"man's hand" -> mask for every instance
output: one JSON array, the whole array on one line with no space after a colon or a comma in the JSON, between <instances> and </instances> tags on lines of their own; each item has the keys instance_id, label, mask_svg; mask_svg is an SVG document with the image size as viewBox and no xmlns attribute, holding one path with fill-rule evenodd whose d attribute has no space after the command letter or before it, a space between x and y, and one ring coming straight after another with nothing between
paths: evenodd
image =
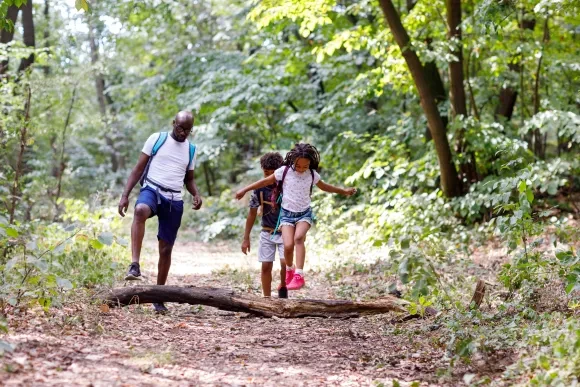
<instances>
[{"instance_id":1,"label":"man's hand","mask_svg":"<svg viewBox=\"0 0 580 387\"><path fill-rule=\"evenodd\" d=\"M349 196L351 196L357 192L356 188L352 187L351 187L344 189L344 195Z\"/></svg>"},{"instance_id":2,"label":"man's hand","mask_svg":"<svg viewBox=\"0 0 580 387\"><path fill-rule=\"evenodd\" d=\"M198 210L201 208L202 204L202 200L200 196L199 195L195 195L193 198L193 208L194 210Z\"/></svg>"},{"instance_id":3,"label":"man's hand","mask_svg":"<svg viewBox=\"0 0 580 387\"><path fill-rule=\"evenodd\" d=\"M235 198L238 200L242 199L244 196L246 192L242 189L238 191L237 191L235 195Z\"/></svg>"},{"instance_id":4,"label":"man's hand","mask_svg":"<svg viewBox=\"0 0 580 387\"><path fill-rule=\"evenodd\" d=\"M126 213L128 208L129 202L128 196L122 195L122 196L119 202L118 209L119 214L123 217L124 217Z\"/></svg>"},{"instance_id":5,"label":"man's hand","mask_svg":"<svg viewBox=\"0 0 580 387\"><path fill-rule=\"evenodd\" d=\"M244 239L242 243L241 249L244 254L247 255L247 252L250 252L250 240L248 239Z\"/></svg>"}]
</instances>

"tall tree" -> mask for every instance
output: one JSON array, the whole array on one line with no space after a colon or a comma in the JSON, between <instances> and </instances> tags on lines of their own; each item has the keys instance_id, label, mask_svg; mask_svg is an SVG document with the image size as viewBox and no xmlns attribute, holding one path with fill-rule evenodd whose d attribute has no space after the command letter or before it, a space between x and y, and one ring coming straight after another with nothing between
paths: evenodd
<instances>
[{"instance_id":1,"label":"tall tree","mask_svg":"<svg viewBox=\"0 0 580 387\"><path fill-rule=\"evenodd\" d=\"M422 107L427 118L428 124L434 143L437 154L440 170L442 190L447 197L453 197L461 195L461 183L458 177L456 168L453 162L449 143L446 133L446 127L440 115L434 95L429 85L424 67L411 45L410 39L391 0L380 0L379 3L392 33L400 49L410 71L415 84L418 90Z\"/></svg>"}]
</instances>

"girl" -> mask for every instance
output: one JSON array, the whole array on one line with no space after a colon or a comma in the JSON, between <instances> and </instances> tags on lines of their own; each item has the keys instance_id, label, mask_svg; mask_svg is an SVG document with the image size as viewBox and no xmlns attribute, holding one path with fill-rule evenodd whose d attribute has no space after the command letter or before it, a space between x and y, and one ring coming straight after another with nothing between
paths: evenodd
<instances>
[{"instance_id":1,"label":"girl","mask_svg":"<svg viewBox=\"0 0 580 387\"><path fill-rule=\"evenodd\" d=\"M235 196L239 201L246 192L271 185L277 182L282 186L282 198L279 225L282 235L286 265L286 281L288 290L297 290L305 285L303 270L305 261L305 247L304 243L306 235L312 224L311 195L313 184L325 192L335 193L350 196L356 192L356 188L341 188L333 186L322 181L317 171L320 159L319 153L315 147L309 144L299 143L285 156L284 165L276 170L274 174L269 176L238 191ZM296 251L296 266L293 265L294 248Z\"/></svg>"}]
</instances>

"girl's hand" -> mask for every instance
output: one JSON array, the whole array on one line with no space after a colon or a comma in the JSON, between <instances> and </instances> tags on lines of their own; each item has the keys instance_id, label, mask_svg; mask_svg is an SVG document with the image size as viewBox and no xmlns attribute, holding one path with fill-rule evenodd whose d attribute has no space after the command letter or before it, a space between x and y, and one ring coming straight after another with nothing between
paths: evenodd
<instances>
[{"instance_id":1,"label":"girl's hand","mask_svg":"<svg viewBox=\"0 0 580 387\"><path fill-rule=\"evenodd\" d=\"M235 195L235 198L238 200L242 199L244 196L246 192L242 189L238 191L237 191Z\"/></svg>"},{"instance_id":2,"label":"girl's hand","mask_svg":"<svg viewBox=\"0 0 580 387\"><path fill-rule=\"evenodd\" d=\"M357 192L356 188L352 187L351 187L344 189L344 194L347 196L351 196Z\"/></svg>"}]
</instances>

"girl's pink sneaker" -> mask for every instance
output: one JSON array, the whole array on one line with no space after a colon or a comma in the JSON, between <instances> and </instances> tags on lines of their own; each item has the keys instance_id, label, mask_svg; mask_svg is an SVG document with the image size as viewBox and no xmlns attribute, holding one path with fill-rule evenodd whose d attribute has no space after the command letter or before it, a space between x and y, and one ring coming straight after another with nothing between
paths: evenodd
<instances>
[{"instance_id":1,"label":"girl's pink sneaker","mask_svg":"<svg viewBox=\"0 0 580 387\"><path fill-rule=\"evenodd\" d=\"M286 274L285 281L286 285L290 284L292 281L294 277L295 272L294 268L293 270L290 270L286 269Z\"/></svg>"},{"instance_id":2,"label":"girl's pink sneaker","mask_svg":"<svg viewBox=\"0 0 580 387\"><path fill-rule=\"evenodd\" d=\"M305 281L303 276L299 274L294 274L292 281L288 284L287 285L287 289L290 290L297 290L301 288L305 285Z\"/></svg>"}]
</instances>

